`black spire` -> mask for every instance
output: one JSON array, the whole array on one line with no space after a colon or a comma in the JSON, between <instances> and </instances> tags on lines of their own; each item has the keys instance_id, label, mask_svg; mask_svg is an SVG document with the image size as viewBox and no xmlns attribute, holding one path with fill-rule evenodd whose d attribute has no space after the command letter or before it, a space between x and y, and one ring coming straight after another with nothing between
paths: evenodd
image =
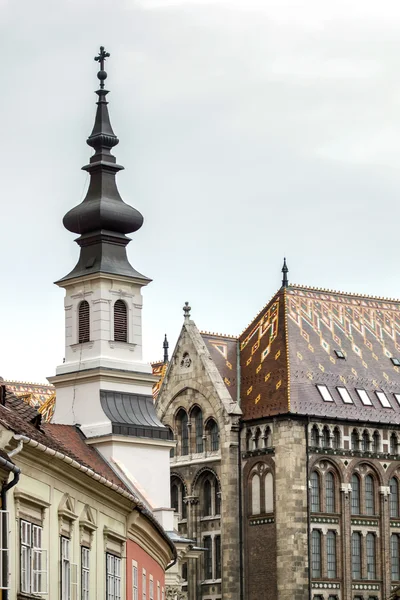
<instances>
[{"instance_id":1,"label":"black spire","mask_svg":"<svg viewBox=\"0 0 400 600\"><path fill-rule=\"evenodd\" d=\"M286 261L286 258L284 258L284 261L282 269L283 276L282 283L282 287L288 287L288 269Z\"/></svg>"},{"instance_id":2,"label":"black spire","mask_svg":"<svg viewBox=\"0 0 400 600\"><path fill-rule=\"evenodd\" d=\"M119 193L116 183L116 174L124 168L116 162L116 158L110 152L119 142L111 126L107 105L106 97L109 92L103 86L108 74L104 69L104 62L110 55L101 45L99 54L93 59L101 64L97 76L100 82L100 87L96 92L98 98L94 127L86 143L95 150L88 164L81 168L90 174L90 183L85 199L65 215L63 222L66 229L81 236L76 240L81 248L80 258L74 270L60 281L98 272L102 272L138 278L147 281L151 281L133 269L126 256L126 246L130 240L125 234L137 231L143 225L143 217L139 211L124 203Z\"/></svg>"},{"instance_id":3,"label":"black spire","mask_svg":"<svg viewBox=\"0 0 400 600\"><path fill-rule=\"evenodd\" d=\"M169 360L168 353L169 344L167 339L167 335L165 333L164 343L163 341L164 357L163 362L167 364Z\"/></svg>"}]
</instances>

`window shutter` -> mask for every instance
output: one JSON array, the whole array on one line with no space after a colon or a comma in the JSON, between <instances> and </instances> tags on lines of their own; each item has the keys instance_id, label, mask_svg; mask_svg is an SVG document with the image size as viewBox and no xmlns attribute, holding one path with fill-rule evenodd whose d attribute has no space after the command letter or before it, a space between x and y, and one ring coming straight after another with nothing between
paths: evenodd
<instances>
[{"instance_id":1,"label":"window shutter","mask_svg":"<svg viewBox=\"0 0 400 600\"><path fill-rule=\"evenodd\" d=\"M114 341L128 342L127 329L127 310L126 303L122 300L117 300L114 305Z\"/></svg>"},{"instance_id":2,"label":"window shutter","mask_svg":"<svg viewBox=\"0 0 400 600\"><path fill-rule=\"evenodd\" d=\"M78 330L78 339L79 343L90 342L90 312L89 303L85 300L79 304L78 319L79 323Z\"/></svg>"}]
</instances>

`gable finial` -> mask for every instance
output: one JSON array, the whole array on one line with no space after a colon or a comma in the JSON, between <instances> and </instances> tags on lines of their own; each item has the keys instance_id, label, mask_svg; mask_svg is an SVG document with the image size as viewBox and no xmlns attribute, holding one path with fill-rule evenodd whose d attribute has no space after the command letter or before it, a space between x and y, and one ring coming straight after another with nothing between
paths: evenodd
<instances>
[{"instance_id":1,"label":"gable finial","mask_svg":"<svg viewBox=\"0 0 400 600\"><path fill-rule=\"evenodd\" d=\"M189 303L190 302L185 302L185 304L183 308L184 313L184 317L185 321L189 321L190 317L191 306L190 308Z\"/></svg>"},{"instance_id":2,"label":"gable finial","mask_svg":"<svg viewBox=\"0 0 400 600\"><path fill-rule=\"evenodd\" d=\"M164 357L163 361L164 363L168 363L169 359L168 352L169 344L167 338L167 334L165 334L163 345L164 353Z\"/></svg>"},{"instance_id":3,"label":"gable finial","mask_svg":"<svg viewBox=\"0 0 400 600\"><path fill-rule=\"evenodd\" d=\"M104 46L100 46L99 54L98 55L94 57L94 60L100 63L100 70L97 74L97 76L100 81L100 88L104 90L104 82L107 77L107 74L104 68L105 59L110 57L110 53L105 51L105 50Z\"/></svg>"},{"instance_id":4,"label":"gable finial","mask_svg":"<svg viewBox=\"0 0 400 600\"><path fill-rule=\"evenodd\" d=\"M286 261L286 258L284 258L284 261L282 269L283 276L282 283L282 287L288 287L288 269Z\"/></svg>"}]
</instances>

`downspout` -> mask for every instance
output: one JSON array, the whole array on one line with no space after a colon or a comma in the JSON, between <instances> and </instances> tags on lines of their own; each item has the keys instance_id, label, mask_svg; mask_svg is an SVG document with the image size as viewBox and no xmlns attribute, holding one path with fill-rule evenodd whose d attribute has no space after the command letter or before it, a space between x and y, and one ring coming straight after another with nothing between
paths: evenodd
<instances>
[{"instance_id":1,"label":"downspout","mask_svg":"<svg viewBox=\"0 0 400 600\"><path fill-rule=\"evenodd\" d=\"M308 428L309 430L310 417L308 417L305 427L306 451L306 483L307 505L307 543L308 565L308 596L309 600L311 600L312 595L311 584L311 529L310 506L309 477L309 435Z\"/></svg>"},{"instance_id":2,"label":"downspout","mask_svg":"<svg viewBox=\"0 0 400 600\"><path fill-rule=\"evenodd\" d=\"M5 512L7 509L7 492L18 483L20 476L20 469L11 462L0 456L0 465L9 471L13 473L14 476L12 481L2 486L1 491L1 502L2 518L2 539L1 541L3 549L8 549L8 523ZM8 578L8 553L4 554L2 567L3 571L3 580ZM2 590L2 600L8 600L9 596L9 590ZM18 452L15 449L14 455Z\"/></svg>"}]
</instances>

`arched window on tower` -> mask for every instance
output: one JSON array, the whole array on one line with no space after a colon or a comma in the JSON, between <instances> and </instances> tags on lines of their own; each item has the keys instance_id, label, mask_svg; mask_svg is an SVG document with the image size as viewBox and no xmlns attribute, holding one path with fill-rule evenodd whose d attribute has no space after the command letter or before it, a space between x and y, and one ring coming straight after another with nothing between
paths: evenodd
<instances>
[{"instance_id":1,"label":"arched window on tower","mask_svg":"<svg viewBox=\"0 0 400 600\"><path fill-rule=\"evenodd\" d=\"M268 426L265 431L265 437L264 435L265 444L265 448L271 448L272 446L272 435L271 428Z\"/></svg>"},{"instance_id":2,"label":"arched window on tower","mask_svg":"<svg viewBox=\"0 0 400 600\"><path fill-rule=\"evenodd\" d=\"M390 517L395 518L399 518L399 489L398 482L396 478L391 478L390 481Z\"/></svg>"},{"instance_id":3,"label":"arched window on tower","mask_svg":"<svg viewBox=\"0 0 400 600\"><path fill-rule=\"evenodd\" d=\"M214 490L214 497L215 515L220 515L221 513L221 493L215 481Z\"/></svg>"},{"instance_id":4,"label":"arched window on tower","mask_svg":"<svg viewBox=\"0 0 400 600\"><path fill-rule=\"evenodd\" d=\"M194 421L195 430L195 434L194 453L201 453L204 451L203 442L203 415L201 409L198 407L194 407L191 413L191 421L195 420Z\"/></svg>"},{"instance_id":5,"label":"arched window on tower","mask_svg":"<svg viewBox=\"0 0 400 600\"><path fill-rule=\"evenodd\" d=\"M203 517L215 517L216 515L220 515L221 509L220 485L214 473L210 471L205 471L201 477L198 484L196 484L200 498L200 515Z\"/></svg>"},{"instance_id":6,"label":"arched window on tower","mask_svg":"<svg viewBox=\"0 0 400 600\"><path fill-rule=\"evenodd\" d=\"M365 453L366 452L370 450L370 439L369 432L366 430L364 430L362 436L362 449Z\"/></svg>"},{"instance_id":7,"label":"arched window on tower","mask_svg":"<svg viewBox=\"0 0 400 600\"><path fill-rule=\"evenodd\" d=\"M206 516L211 516L212 514L212 490L211 483L209 479L206 479L203 486L203 515Z\"/></svg>"},{"instance_id":8,"label":"arched window on tower","mask_svg":"<svg viewBox=\"0 0 400 600\"><path fill-rule=\"evenodd\" d=\"M219 430L217 422L213 419L208 419L206 426L207 450L213 452L219 450Z\"/></svg>"},{"instance_id":9,"label":"arched window on tower","mask_svg":"<svg viewBox=\"0 0 400 600\"><path fill-rule=\"evenodd\" d=\"M178 436L180 444L181 455L189 455L189 440L188 417L186 411L181 408L177 414L176 420Z\"/></svg>"},{"instance_id":10,"label":"arched window on tower","mask_svg":"<svg viewBox=\"0 0 400 600\"><path fill-rule=\"evenodd\" d=\"M329 428L325 426L323 429L322 440L322 444L323 448L329 448L330 446L330 433Z\"/></svg>"},{"instance_id":11,"label":"arched window on tower","mask_svg":"<svg viewBox=\"0 0 400 600\"><path fill-rule=\"evenodd\" d=\"M187 508L184 499L186 493L184 484L180 478L176 476L172 476L171 481L171 506L175 511L178 515L179 520L183 520L187 518Z\"/></svg>"},{"instance_id":12,"label":"arched window on tower","mask_svg":"<svg viewBox=\"0 0 400 600\"><path fill-rule=\"evenodd\" d=\"M359 435L358 431L355 429L354 428L351 434L351 446L352 450L359 450L360 446L360 442Z\"/></svg>"},{"instance_id":13,"label":"arched window on tower","mask_svg":"<svg viewBox=\"0 0 400 600\"><path fill-rule=\"evenodd\" d=\"M318 447L319 447L320 443L320 436L318 428L316 425L314 425L311 430L311 446Z\"/></svg>"},{"instance_id":14,"label":"arched window on tower","mask_svg":"<svg viewBox=\"0 0 400 600\"><path fill-rule=\"evenodd\" d=\"M265 500L265 513L269 513L274 511L273 485L273 477L271 472L267 472L265 476L264 482Z\"/></svg>"},{"instance_id":15,"label":"arched window on tower","mask_svg":"<svg viewBox=\"0 0 400 600\"><path fill-rule=\"evenodd\" d=\"M390 453L394 455L397 455L398 453L398 441L397 437L395 433L392 433L390 437Z\"/></svg>"},{"instance_id":16,"label":"arched window on tower","mask_svg":"<svg viewBox=\"0 0 400 600\"><path fill-rule=\"evenodd\" d=\"M246 432L246 449L247 451L251 451L253 449L252 446L252 433L251 429L248 429Z\"/></svg>"},{"instance_id":17,"label":"arched window on tower","mask_svg":"<svg viewBox=\"0 0 400 600\"><path fill-rule=\"evenodd\" d=\"M333 434L332 445L334 449L339 449L340 447L340 431L338 427L335 427Z\"/></svg>"},{"instance_id":18,"label":"arched window on tower","mask_svg":"<svg viewBox=\"0 0 400 600\"><path fill-rule=\"evenodd\" d=\"M120 299L115 302L114 307L114 341L127 342L128 340L127 314L127 308L126 303Z\"/></svg>"},{"instance_id":19,"label":"arched window on tower","mask_svg":"<svg viewBox=\"0 0 400 600\"><path fill-rule=\"evenodd\" d=\"M261 432L260 428L257 428L255 433L254 440L254 449L259 449L260 445L261 436Z\"/></svg>"},{"instance_id":20,"label":"arched window on tower","mask_svg":"<svg viewBox=\"0 0 400 600\"><path fill-rule=\"evenodd\" d=\"M374 489L375 489L373 476L367 475L365 478L365 511L367 515L375 515L375 498Z\"/></svg>"},{"instance_id":21,"label":"arched window on tower","mask_svg":"<svg viewBox=\"0 0 400 600\"><path fill-rule=\"evenodd\" d=\"M85 300L79 303L78 314L78 343L84 343L90 341L90 312L89 303Z\"/></svg>"},{"instance_id":22,"label":"arched window on tower","mask_svg":"<svg viewBox=\"0 0 400 600\"><path fill-rule=\"evenodd\" d=\"M334 476L332 472L327 472L325 478L325 494L326 512L331 513L335 513L335 480Z\"/></svg>"},{"instance_id":23,"label":"arched window on tower","mask_svg":"<svg viewBox=\"0 0 400 600\"><path fill-rule=\"evenodd\" d=\"M378 431L375 431L373 435L373 452L376 453L380 452L380 435Z\"/></svg>"}]
</instances>

